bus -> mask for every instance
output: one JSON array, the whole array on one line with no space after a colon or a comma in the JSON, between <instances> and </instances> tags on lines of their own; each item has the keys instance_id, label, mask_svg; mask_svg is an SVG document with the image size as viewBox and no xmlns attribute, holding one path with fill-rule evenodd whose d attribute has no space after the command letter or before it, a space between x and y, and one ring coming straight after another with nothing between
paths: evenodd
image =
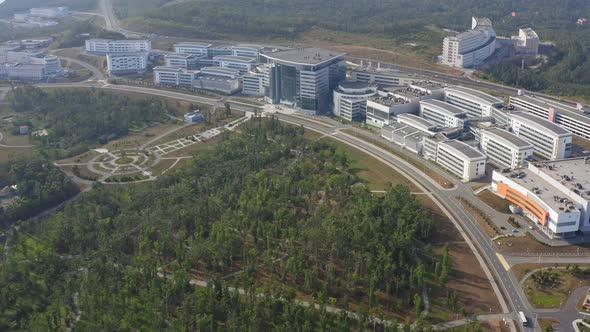
<instances>
[{"instance_id":1,"label":"bus","mask_svg":"<svg viewBox=\"0 0 590 332\"><path fill-rule=\"evenodd\" d=\"M528 322L526 317L522 311L521 311L517 314L519 314L519 318L521 323L522 323L523 326L528 326Z\"/></svg>"}]
</instances>

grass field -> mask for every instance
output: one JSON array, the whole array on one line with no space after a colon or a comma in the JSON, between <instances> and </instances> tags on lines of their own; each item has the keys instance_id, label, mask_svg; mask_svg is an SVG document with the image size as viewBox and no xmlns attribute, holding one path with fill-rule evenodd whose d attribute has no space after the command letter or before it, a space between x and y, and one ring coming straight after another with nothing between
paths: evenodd
<instances>
[{"instance_id":1,"label":"grass field","mask_svg":"<svg viewBox=\"0 0 590 332\"><path fill-rule=\"evenodd\" d=\"M535 283L532 278L528 278L523 285L523 289L533 307L540 309L551 309L560 308L566 301L573 290L579 287L586 286L590 286L590 278L573 276L566 270L554 270L550 273L555 273L558 277L557 285L553 286L542 286Z\"/></svg>"},{"instance_id":2,"label":"grass field","mask_svg":"<svg viewBox=\"0 0 590 332\"><path fill-rule=\"evenodd\" d=\"M534 253L590 253L590 244L559 246L555 246L553 247L540 242L527 233L527 235L523 237L514 237L498 239L500 249L507 252L520 253L525 253L527 252ZM510 241L511 246L507 246Z\"/></svg>"},{"instance_id":3,"label":"grass field","mask_svg":"<svg viewBox=\"0 0 590 332\"><path fill-rule=\"evenodd\" d=\"M539 326L543 332L550 331L554 328L552 327L555 326L559 324L561 322L557 319L552 319L548 318L546 319L539 319L538 322Z\"/></svg>"},{"instance_id":4,"label":"grass field","mask_svg":"<svg viewBox=\"0 0 590 332\"><path fill-rule=\"evenodd\" d=\"M478 198L497 211L503 213L511 213L509 208L510 204L507 200L501 198L493 193L489 190L485 190L477 195Z\"/></svg>"}]
</instances>

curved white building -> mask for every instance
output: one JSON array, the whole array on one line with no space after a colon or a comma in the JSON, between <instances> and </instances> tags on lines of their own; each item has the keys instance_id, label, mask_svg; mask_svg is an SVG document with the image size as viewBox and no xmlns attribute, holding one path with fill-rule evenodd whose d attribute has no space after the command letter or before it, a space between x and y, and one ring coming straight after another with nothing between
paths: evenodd
<instances>
[{"instance_id":1,"label":"curved white building","mask_svg":"<svg viewBox=\"0 0 590 332\"><path fill-rule=\"evenodd\" d=\"M535 153L545 158L554 160L567 158L571 155L572 149L572 133L565 129L551 122L539 118L529 113L521 112L514 112L509 114L510 124L514 133L521 138L533 145Z\"/></svg>"},{"instance_id":2,"label":"curved white building","mask_svg":"<svg viewBox=\"0 0 590 332\"><path fill-rule=\"evenodd\" d=\"M333 114L349 121L362 121L365 119L367 107L367 99L376 94L377 90L375 87L371 87L367 82L351 81L343 81L339 83L338 88L333 93L334 105Z\"/></svg>"},{"instance_id":3,"label":"curved white building","mask_svg":"<svg viewBox=\"0 0 590 332\"><path fill-rule=\"evenodd\" d=\"M397 118L398 123L407 125L417 129L425 133L429 134L434 135L437 130L437 126L432 122L413 114L399 114Z\"/></svg>"},{"instance_id":4,"label":"curved white building","mask_svg":"<svg viewBox=\"0 0 590 332\"><path fill-rule=\"evenodd\" d=\"M467 116L465 111L457 107L439 100L424 100L420 102L420 116L428 120L441 127L454 128L460 128L464 127L464 123Z\"/></svg>"},{"instance_id":5,"label":"curved white building","mask_svg":"<svg viewBox=\"0 0 590 332\"><path fill-rule=\"evenodd\" d=\"M481 140L480 145L481 149L488 157L491 163L502 168L512 168L512 169L523 166L524 162L533 155L534 148L532 144L507 131L497 128L492 128L490 129L481 131Z\"/></svg>"},{"instance_id":6,"label":"curved white building","mask_svg":"<svg viewBox=\"0 0 590 332\"><path fill-rule=\"evenodd\" d=\"M473 17L472 30L461 33L455 36L446 37L443 42L443 46L442 63L451 66L464 68L480 66L484 60L491 56L494 52L496 47L496 33L491 24L490 20L486 18L477 18Z\"/></svg>"},{"instance_id":7,"label":"curved white building","mask_svg":"<svg viewBox=\"0 0 590 332\"><path fill-rule=\"evenodd\" d=\"M483 117L496 116L496 112L503 106L503 100L493 96L477 90L460 86L453 86L451 87L446 87L444 93L446 102L462 109L465 110L469 117Z\"/></svg>"}]
</instances>

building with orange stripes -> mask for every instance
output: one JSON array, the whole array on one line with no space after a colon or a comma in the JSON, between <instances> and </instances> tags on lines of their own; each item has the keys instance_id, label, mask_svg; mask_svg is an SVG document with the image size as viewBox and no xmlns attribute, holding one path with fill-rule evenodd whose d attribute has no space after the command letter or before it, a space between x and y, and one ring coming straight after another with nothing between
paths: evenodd
<instances>
[{"instance_id":1,"label":"building with orange stripes","mask_svg":"<svg viewBox=\"0 0 590 332\"><path fill-rule=\"evenodd\" d=\"M590 158L577 158L535 163L529 163L527 168L498 170L493 171L492 182L492 188L499 195L521 209L523 214L530 219L551 238L561 238L574 236L577 232L590 233Z\"/></svg>"}]
</instances>

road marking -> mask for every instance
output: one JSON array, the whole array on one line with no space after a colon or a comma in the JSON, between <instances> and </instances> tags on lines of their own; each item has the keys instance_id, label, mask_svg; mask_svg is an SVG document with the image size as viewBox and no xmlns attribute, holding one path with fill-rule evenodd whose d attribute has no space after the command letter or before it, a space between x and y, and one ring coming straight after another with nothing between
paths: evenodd
<instances>
[{"instance_id":1,"label":"road marking","mask_svg":"<svg viewBox=\"0 0 590 332\"><path fill-rule=\"evenodd\" d=\"M501 264L502 264L506 271L508 271L510 270L510 266L508 262L506 260L502 254L496 253L496 255L498 258Z\"/></svg>"}]
</instances>

